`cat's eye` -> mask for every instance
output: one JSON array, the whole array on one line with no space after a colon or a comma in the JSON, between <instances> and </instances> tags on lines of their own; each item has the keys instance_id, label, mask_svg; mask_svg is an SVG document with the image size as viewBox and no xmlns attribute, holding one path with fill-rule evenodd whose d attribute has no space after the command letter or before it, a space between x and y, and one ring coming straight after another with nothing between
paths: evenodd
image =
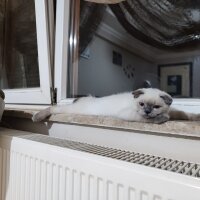
<instances>
[{"instance_id":1,"label":"cat's eye","mask_svg":"<svg viewBox=\"0 0 200 200\"><path fill-rule=\"evenodd\" d=\"M141 106L144 106L144 103L143 102L139 102L140 107Z\"/></svg>"},{"instance_id":2,"label":"cat's eye","mask_svg":"<svg viewBox=\"0 0 200 200\"><path fill-rule=\"evenodd\" d=\"M161 107L162 106L156 105L152 107L156 109L157 109Z\"/></svg>"}]
</instances>

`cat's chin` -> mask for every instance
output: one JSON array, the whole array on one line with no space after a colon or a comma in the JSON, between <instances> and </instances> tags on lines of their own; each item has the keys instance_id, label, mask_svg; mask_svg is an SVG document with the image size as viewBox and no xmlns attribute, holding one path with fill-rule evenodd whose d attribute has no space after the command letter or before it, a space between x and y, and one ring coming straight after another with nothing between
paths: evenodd
<instances>
[{"instance_id":1,"label":"cat's chin","mask_svg":"<svg viewBox=\"0 0 200 200\"><path fill-rule=\"evenodd\" d=\"M152 119L156 117L157 116L144 115L143 114L143 118L148 119Z\"/></svg>"},{"instance_id":2,"label":"cat's chin","mask_svg":"<svg viewBox=\"0 0 200 200\"><path fill-rule=\"evenodd\" d=\"M147 119L151 119L154 118L154 117L146 115L143 115L143 118Z\"/></svg>"}]
</instances>

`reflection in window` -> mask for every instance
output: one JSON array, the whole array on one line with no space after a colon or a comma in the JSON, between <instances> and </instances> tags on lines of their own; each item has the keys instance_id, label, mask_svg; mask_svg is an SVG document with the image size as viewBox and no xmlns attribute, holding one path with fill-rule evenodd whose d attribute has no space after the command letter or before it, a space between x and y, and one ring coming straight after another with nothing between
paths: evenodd
<instances>
[{"instance_id":1,"label":"reflection in window","mask_svg":"<svg viewBox=\"0 0 200 200\"><path fill-rule=\"evenodd\" d=\"M97 96L103 96L115 93L133 90L143 87L153 87L160 88L168 92L174 97L185 98L191 97L200 98L200 56L199 58L200 36L199 28L200 22L200 4L196 1L173 1L169 0L163 1L128 0L114 5L98 4L84 1L80 1L80 14L79 31L80 35L79 46L78 84L75 92L71 90L70 95L81 96L91 94Z\"/></svg>"},{"instance_id":2,"label":"reflection in window","mask_svg":"<svg viewBox=\"0 0 200 200\"><path fill-rule=\"evenodd\" d=\"M5 0L0 0L1 11L0 18L0 29L1 51L1 76L0 78L1 88L7 89L20 88L27 88L40 87L38 62L37 43L36 27L35 10L34 0L11 0L3 1Z\"/></svg>"}]
</instances>

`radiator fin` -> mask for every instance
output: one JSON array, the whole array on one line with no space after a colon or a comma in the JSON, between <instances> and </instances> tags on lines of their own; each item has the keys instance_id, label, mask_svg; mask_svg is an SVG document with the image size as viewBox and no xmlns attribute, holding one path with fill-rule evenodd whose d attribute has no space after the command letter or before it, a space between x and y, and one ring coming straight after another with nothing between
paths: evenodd
<instances>
[{"instance_id":1,"label":"radiator fin","mask_svg":"<svg viewBox=\"0 0 200 200\"><path fill-rule=\"evenodd\" d=\"M134 188L129 187L128 192L128 200L136 200L136 192Z\"/></svg>"},{"instance_id":2,"label":"radiator fin","mask_svg":"<svg viewBox=\"0 0 200 200\"><path fill-rule=\"evenodd\" d=\"M1 199L4 200L50 200L96 200L125 200L123 199L132 200L145 200L149 199L149 195L146 191L141 191L138 199L136 196L136 192L134 188L130 187L126 187L121 184L116 184L109 180L105 181L105 180L99 177L95 177L92 175L88 175L83 172L79 172L75 170L71 170L58 165L54 163L50 163L46 161L35 158L29 157L20 153L12 152L11 159L12 169L10 169L10 181L10 185L8 193L5 188L8 183L7 181L9 178L9 174L7 173L9 164L8 162L9 152L2 149L0 149L0 157L4 164L0 171L0 175L2 176L1 189ZM157 198L152 198L152 200L159 200L159 198L155 197ZM5 196L7 192L8 196Z\"/></svg>"}]
</instances>

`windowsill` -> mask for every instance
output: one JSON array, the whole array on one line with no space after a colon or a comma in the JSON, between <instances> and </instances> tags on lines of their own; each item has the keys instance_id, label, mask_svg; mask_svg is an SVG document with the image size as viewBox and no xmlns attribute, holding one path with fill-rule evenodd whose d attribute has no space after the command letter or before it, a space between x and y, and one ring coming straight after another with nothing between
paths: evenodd
<instances>
[{"instance_id":1,"label":"windowsill","mask_svg":"<svg viewBox=\"0 0 200 200\"><path fill-rule=\"evenodd\" d=\"M190 121L169 121L160 125L156 124L145 123L133 122L124 121L116 119L110 117L90 116L82 115L78 115L56 114L58 115L53 115L46 121L51 122L62 123L66 124L84 126L100 128L117 130L134 132L134 131L142 133L152 134L162 136L178 137L189 138L200 139L200 122L198 121L194 122ZM41 109L15 109L7 108L4 112L4 117L15 117L20 118L31 119L33 114Z\"/></svg>"}]
</instances>

